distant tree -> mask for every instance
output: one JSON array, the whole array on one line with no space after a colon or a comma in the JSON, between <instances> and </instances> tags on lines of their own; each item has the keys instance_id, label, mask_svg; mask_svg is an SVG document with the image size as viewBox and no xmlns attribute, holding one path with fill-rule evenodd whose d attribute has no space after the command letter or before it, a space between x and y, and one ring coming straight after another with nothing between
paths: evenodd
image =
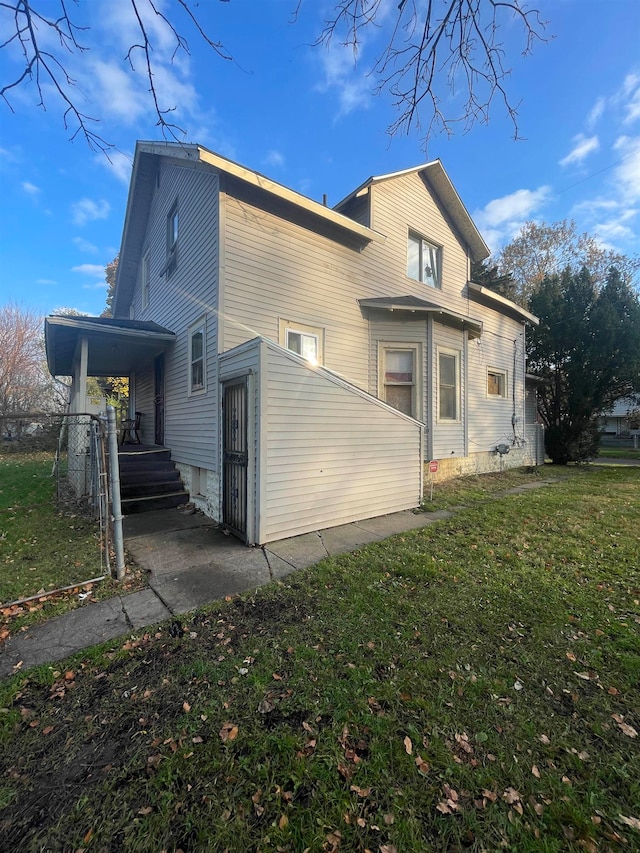
<instances>
[{"instance_id":1,"label":"distant tree","mask_svg":"<svg viewBox=\"0 0 640 853\"><path fill-rule=\"evenodd\" d=\"M42 319L37 313L13 302L0 307L0 411L1 427L3 431L12 426L19 432L22 426L22 416L27 413L49 411L53 407L52 389L45 363Z\"/></svg>"},{"instance_id":2,"label":"distant tree","mask_svg":"<svg viewBox=\"0 0 640 853\"><path fill-rule=\"evenodd\" d=\"M354 62L363 41L371 31L385 34L386 46L370 70L377 92L389 92L400 115L388 129L391 134L424 128L425 140L439 129L451 134L456 125L468 130L474 123L488 121L493 99L500 99L513 124L514 134L518 138L517 110L507 91L508 68L502 36L502 27L522 36L522 54L529 54L535 41L542 40L545 26L537 9L527 9L524 0L400 0L392 5L385 0L338 0L316 44L326 46L335 40L353 49ZM83 137L91 148L108 152L112 145L99 131L99 116L85 113L84 99L70 71L68 61L82 57L88 49L82 40L87 28L79 24L82 0L75 0L76 12L71 14L67 0L5 0L0 3L4 41L0 45L18 64L5 63L5 79L0 95L11 109L9 97L26 82L34 83L40 106L45 107L45 91L51 88L62 101L64 126L71 131L71 138ZM167 0L161 5L153 0L129 0L136 33L123 61L133 70L139 65L148 85L149 97L162 134L181 139L185 132L171 120L176 104L165 104L159 82L157 57L168 41L173 41L175 55L189 52L187 34L203 41L218 58L229 61L232 57L221 42L210 38L201 24L203 16L198 0ZM293 16L298 17L306 3L299 0ZM314 2L306 4L315 16L318 7Z\"/></svg>"},{"instance_id":3,"label":"distant tree","mask_svg":"<svg viewBox=\"0 0 640 853\"><path fill-rule=\"evenodd\" d=\"M617 399L640 391L640 302L638 296L615 268L611 269L603 286L598 288L586 268L576 274L568 267L562 274L545 277L529 301L530 310L540 318L540 325L528 334L528 370L543 380L539 387L539 411L545 426L546 450L553 462L558 464L589 459L597 455L598 444L597 417L602 411L611 407Z\"/></svg>"},{"instance_id":4,"label":"distant tree","mask_svg":"<svg viewBox=\"0 0 640 853\"><path fill-rule=\"evenodd\" d=\"M113 260L106 265L105 272L105 277L107 284L106 305L101 315L102 317L109 318L113 316L113 302L116 278L119 260L119 255L116 255Z\"/></svg>"},{"instance_id":5,"label":"distant tree","mask_svg":"<svg viewBox=\"0 0 640 853\"><path fill-rule=\"evenodd\" d=\"M491 265L487 261L471 262L471 280L476 283L488 288L513 301L515 297L516 286L513 277L510 273L500 273L497 265Z\"/></svg>"},{"instance_id":6,"label":"distant tree","mask_svg":"<svg viewBox=\"0 0 640 853\"><path fill-rule=\"evenodd\" d=\"M583 266L588 269L595 284L599 287L603 285L612 266L616 267L623 279L631 282L640 268L640 255L627 256L602 247L594 236L585 233L579 234L574 221L565 219L551 224L529 221L523 225L518 235L498 253L494 260L501 274L511 274L515 282L514 300L525 306L545 278L559 273L568 267L577 273Z\"/></svg>"}]
</instances>

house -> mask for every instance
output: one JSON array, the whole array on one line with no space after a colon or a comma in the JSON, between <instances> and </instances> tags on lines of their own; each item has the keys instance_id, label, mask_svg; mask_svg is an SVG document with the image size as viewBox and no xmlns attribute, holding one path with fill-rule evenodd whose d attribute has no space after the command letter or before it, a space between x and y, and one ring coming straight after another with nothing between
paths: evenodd
<instances>
[{"instance_id":1,"label":"house","mask_svg":"<svg viewBox=\"0 0 640 853\"><path fill-rule=\"evenodd\" d=\"M536 317L507 299L470 280L470 265L490 253L439 160L365 181L332 209L198 145L139 142L136 149L111 320L51 316L45 323L50 371L73 374L75 410L82 411L82 388L87 374L130 375L132 395L131 412L142 412L142 446L169 448L193 502L252 545L416 506L421 502L424 462L439 460L438 478L541 462L541 436L525 381L525 333Z\"/></svg>"},{"instance_id":2,"label":"house","mask_svg":"<svg viewBox=\"0 0 640 853\"><path fill-rule=\"evenodd\" d=\"M637 415L640 411L640 398L629 396L619 398L611 408L601 413L598 423L600 431L604 434L621 437L629 436L638 431L640 419Z\"/></svg>"}]
</instances>

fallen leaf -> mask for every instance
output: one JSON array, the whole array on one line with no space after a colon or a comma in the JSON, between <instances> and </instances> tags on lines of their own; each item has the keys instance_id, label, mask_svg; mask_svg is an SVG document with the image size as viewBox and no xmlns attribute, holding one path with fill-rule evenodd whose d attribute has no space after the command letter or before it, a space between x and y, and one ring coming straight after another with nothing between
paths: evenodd
<instances>
[{"instance_id":1,"label":"fallen leaf","mask_svg":"<svg viewBox=\"0 0 640 853\"><path fill-rule=\"evenodd\" d=\"M383 817L384 823L388 826L393 824L395 820L394 814L390 813L386 813Z\"/></svg>"},{"instance_id":2,"label":"fallen leaf","mask_svg":"<svg viewBox=\"0 0 640 853\"><path fill-rule=\"evenodd\" d=\"M619 814L618 817L622 823L630 827L640 831L640 819L632 817L628 817L621 814Z\"/></svg>"},{"instance_id":3,"label":"fallen leaf","mask_svg":"<svg viewBox=\"0 0 640 853\"><path fill-rule=\"evenodd\" d=\"M350 790L354 791L357 795L364 798L368 797L371 792L371 787L365 788L361 788L356 785L351 785Z\"/></svg>"},{"instance_id":4,"label":"fallen leaf","mask_svg":"<svg viewBox=\"0 0 640 853\"><path fill-rule=\"evenodd\" d=\"M235 740L237 736L239 731L237 726L230 722L223 723L223 725L219 733L220 738L224 742L231 741Z\"/></svg>"},{"instance_id":5,"label":"fallen leaf","mask_svg":"<svg viewBox=\"0 0 640 853\"><path fill-rule=\"evenodd\" d=\"M533 764L531 771L534 776L535 777L539 779L540 779L540 772L537 766Z\"/></svg>"},{"instance_id":6,"label":"fallen leaf","mask_svg":"<svg viewBox=\"0 0 640 853\"><path fill-rule=\"evenodd\" d=\"M408 755L412 755L413 751L413 747L411 739L407 736L405 736L404 740L404 744L405 750Z\"/></svg>"},{"instance_id":7,"label":"fallen leaf","mask_svg":"<svg viewBox=\"0 0 640 853\"><path fill-rule=\"evenodd\" d=\"M183 710L185 713L189 713L191 709L191 705L186 701L184 701L182 706Z\"/></svg>"},{"instance_id":8,"label":"fallen leaf","mask_svg":"<svg viewBox=\"0 0 640 853\"><path fill-rule=\"evenodd\" d=\"M151 806L145 806L147 807L143 807L138 810L138 814L145 816L149 814L153 811L153 807Z\"/></svg>"},{"instance_id":9,"label":"fallen leaf","mask_svg":"<svg viewBox=\"0 0 640 853\"><path fill-rule=\"evenodd\" d=\"M607 689L607 693L610 695L619 695L619 691L614 687L612 686Z\"/></svg>"},{"instance_id":10,"label":"fallen leaf","mask_svg":"<svg viewBox=\"0 0 640 853\"><path fill-rule=\"evenodd\" d=\"M550 745L550 740L546 734L541 734L538 739L545 745Z\"/></svg>"},{"instance_id":11,"label":"fallen leaf","mask_svg":"<svg viewBox=\"0 0 640 853\"><path fill-rule=\"evenodd\" d=\"M520 793L512 787L508 787L503 793L502 797L508 804L512 804L520 801L521 797Z\"/></svg>"},{"instance_id":12,"label":"fallen leaf","mask_svg":"<svg viewBox=\"0 0 640 853\"><path fill-rule=\"evenodd\" d=\"M628 724L624 722L624 716L617 714L613 714L612 718L616 722L623 733L627 736L631 738L636 738L638 733L635 728Z\"/></svg>"},{"instance_id":13,"label":"fallen leaf","mask_svg":"<svg viewBox=\"0 0 640 853\"><path fill-rule=\"evenodd\" d=\"M397 849L395 845L389 844L384 844L386 845L381 845L379 849L379 853L397 853Z\"/></svg>"},{"instance_id":14,"label":"fallen leaf","mask_svg":"<svg viewBox=\"0 0 640 853\"><path fill-rule=\"evenodd\" d=\"M47 735L51 733L54 729L55 728L51 725L45 727L42 731L42 735Z\"/></svg>"},{"instance_id":15,"label":"fallen leaf","mask_svg":"<svg viewBox=\"0 0 640 853\"><path fill-rule=\"evenodd\" d=\"M421 774L426 775L429 771L429 764L418 754L415 759L415 763L418 770Z\"/></svg>"},{"instance_id":16,"label":"fallen leaf","mask_svg":"<svg viewBox=\"0 0 640 853\"><path fill-rule=\"evenodd\" d=\"M570 661L574 662L576 661L576 657L574 653L570 651L568 651L566 652L566 656Z\"/></svg>"},{"instance_id":17,"label":"fallen leaf","mask_svg":"<svg viewBox=\"0 0 640 853\"><path fill-rule=\"evenodd\" d=\"M284 829L288 824L289 820L287 816L288 815L282 814L279 820L278 825L280 829Z\"/></svg>"}]
</instances>

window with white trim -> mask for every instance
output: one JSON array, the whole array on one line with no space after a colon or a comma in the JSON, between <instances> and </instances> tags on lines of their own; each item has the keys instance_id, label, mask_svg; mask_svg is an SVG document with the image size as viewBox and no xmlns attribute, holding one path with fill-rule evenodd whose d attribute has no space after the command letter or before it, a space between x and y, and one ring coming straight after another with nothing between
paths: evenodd
<instances>
[{"instance_id":1,"label":"window with white trim","mask_svg":"<svg viewBox=\"0 0 640 853\"><path fill-rule=\"evenodd\" d=\"M441 263L442 249L416 233L410 231L408 237L407 266L407 275L411 278L437 288L441 287Z\"/></svg>"},{"instance_id":2,"label":"window with white trim","mask_svg":"<svg viewBox=\"0 0 640 853\"><path fill-rule=\"evenodd\" d=\"M149 304L150 284L150 255L148 249L144 254L142 259L141 274L141 298L143 310L147 308Z\"/></svg>"},{"instance_id":3,"label":"window with white trim","mask_svg":"<svg viewBox=\"0 0 640 853\"><path fill-rule=\"evenodd\" d=\"M458 351L438 350L438 420L443 421L460 421L460 355Z\"/></svg>"},{"instance_id":4,"label":"window with white trim","mask_svg":"<svg viewBox=\"0 0 640 853\"><path fill-rule=\"evenodd\" d=\"M313 327L286 320L279 320L279 339L281 345L303 357L313 364L322 364L324 357L324 330L320 327Z\"/></svg>"},{"instance_id":5,"label":"window with white trim","mask_svg":"<svg viewBox=\"0 0 640 853\"><path fill-rule=\"evenodd\" d=\"M201 392L205 390L206 384L205 364L206 346L206 332L204 320L190 328L188 337L189 355L189 389L190 393Z\"/></svg>"},{"instance_id":6,"label":"window with white trim","mask_svg":"<svg viewBox=\"0 0 640 853\"><path fill-rule=\"evenodd\" d=\"M420 396L419 391L419 368L420 360L419 356L420 348L419 344L379 343L379 377L380 397L387 403L407 415L418 418Z\"/></svg>"},{"instance_id":7,"label":"window with white trim","mask_svg":"<svg viewBox=\"0 0 640 853\"><path fill-rule=\"evenodd\" d=\"M497 399L505 399L507 396L507 390L508 384L506 371L489 368L487 370L487 397Z\"/></svg>"},{"instance_id":8,"label":"window with white trim","mask_svg":"<svg viewBox=\"0 0 640 853\"><path fill-rule=\"evenodd\" d=\"M167 216L167 260L165 268L166 275L171 275L177 267L178 241L179 235L179 227L178 204L177 199L171 207Z\"/></svg>"}]
</instances>

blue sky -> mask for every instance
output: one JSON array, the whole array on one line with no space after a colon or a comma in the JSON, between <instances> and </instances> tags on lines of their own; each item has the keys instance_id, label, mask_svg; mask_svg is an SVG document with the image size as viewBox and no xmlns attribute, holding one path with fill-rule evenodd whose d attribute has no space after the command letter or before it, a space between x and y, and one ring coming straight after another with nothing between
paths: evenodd
<instances>
[{"instance_id":1,"label":"blue sky","mask_svg":"<svg viewBox=\"0 0 640 853\"><path fill-rule=\"evenodd\" d=\"M548 42L536 44L532 55L523 58L520 30L510 25L503 30L512 102L519 103L519 142L501 104L495 101L489 125L476 125L470 132L432 137L426 150L419 131L390 138L386 131L397 115L389 94L374 95L375 79L367 73L383 44L385 25L363 40L356 65L348 49L313 47L332 2L304 0L295 23L292 16L298 0L208 0L197 7L201 23L213 38L223 43L233 60L227 62L206 49L189 29L190 56L182 52L171 62L172 47L165 31L156 28L157 87L164 106L176 106L175 119L186 131L186 141L199 143L316 199L336 203L369 176L400 170L439 157L488 244L495 252L528 218L551 222L572 216L580 229L598 236L603 245L630 254L640 251L640 2L636 0L541 0L536 4L547 24ZM91 28L78 34L79 42L90 50L67 59L84 112L102 118L97 130L116 146L109 159L90 150L80 137L71 143L55 93L45 87L46 111L38 107L33 84L10 94L13 113L0 101L0 192L1 196L0 305L12 299L43 314L64 306L99 315L105 300L104 268L119 248L135 140L160 138L144 80L124 62L132 25L129 0L83 0L70 11ZM0 51L0 87L16 74L15 56L7 49ZM7 17L0 15L0 42L6 38ZM174 0L157 0L171 14ZM53 0L42 0L43 7L55 7Z\"/></svg>"}]
</instances>

